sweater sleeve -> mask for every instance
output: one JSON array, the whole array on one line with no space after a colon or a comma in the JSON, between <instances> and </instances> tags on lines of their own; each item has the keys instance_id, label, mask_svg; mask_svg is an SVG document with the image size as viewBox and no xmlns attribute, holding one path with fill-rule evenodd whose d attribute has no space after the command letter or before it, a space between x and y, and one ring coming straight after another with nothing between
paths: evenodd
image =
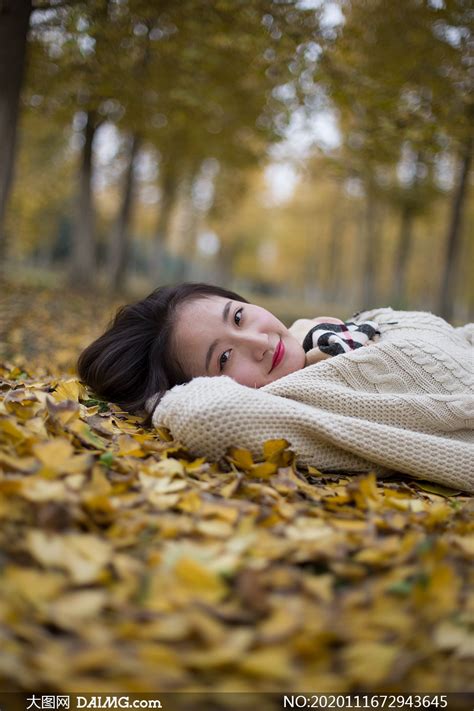
<instances>
[{"instance_id":1,"label":"sweater sleeve","mask_svg":"<svg viewBox=\"0 0 474 711\"><path fill-rule=\"evenodd\" d=\"M387 471L385 466L375 467L360 457L344 450L325 435L325 423L329 414L311 405L306 405L288 398L238 384L227 376L199 377L184 385L176 386L165 395L154 411L152 422L155 427L164 427L170 430L175 438L184 444L198 456L204 456L213 461L221 460L230 446L249 449L255 457L261 456L263 443L270 439L286 439L298 454L302 463L313 464L327 470L363 471L378 469L379 473Z\"/></svg>"},{"instance_id":2,"label":"sweater sleeve","mask_svg":"<svg viewBox=\"0 0 474 711\"><path fill-rule=\"evenodd\" d=\"M248 449L255 458L261 456L263 443L270 439L286 439L302 464L311 464L322 471L364 472L375 471L379 476L396 471L474 492L474 473L469 468L473 454L472 438L468 433L471 401L460 394L445 395L403 394L386 396L377 392L360 392L329 382L325 384L317 377L318 369L325 370L327 365L338 362L338 357L282 378L290 394L284 395L242 386L226 376L197 378L185 385L175 387L164 396L153 415L153 424L157 427L165 427L196 456L203 456L213 461L219 461L231 446ZM308 385L308 403L301 400ZM298 395L300 401L292 399L291 393Z\"/></svg>"}]
</instances>

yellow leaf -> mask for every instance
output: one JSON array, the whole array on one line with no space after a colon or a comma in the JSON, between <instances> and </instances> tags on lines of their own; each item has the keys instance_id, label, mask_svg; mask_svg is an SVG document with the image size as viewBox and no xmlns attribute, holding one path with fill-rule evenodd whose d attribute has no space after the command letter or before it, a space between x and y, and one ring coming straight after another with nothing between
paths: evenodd
<instances>
[{"instance_id":1,"label":"yellow leaf","mask_svg":"<svg viewBox=\"0 0 474 711\"><path fill-rule=\"evenodd\" d=\"M334 518L332 521L332 525L337 529L348 531L364 532L367 528L367 521L363 520L344 519L340 519Z\"/></svg>"},{"instance_id":2,"label":"yellow leaf","mask_svg":"<svg viewBox=\"0 0 474 711\"><path fill-rule=\"evenodd\" d=\"M169 673L171 670L182 674L182 664L178 653L169 647L164 645L160 645L155 642L154 644L146 643L139 646L138 654L140 661L150 664L152 668Z\"/></svg>"},{"instance_id":3,"label":"yellow leaf","mask_svg":"<svg viewBox=\"0 0 474 711\"><path fill-rule=\"evenodd\" d=\"M161 476L165 475L170 477L177 476L184 476L184 468L183 463L173 458L168 458L166 459L162 459L157 462L156 461L147 467L146 473L153 476Z\"/></svg>"},{"instance_id":4,"label":"yellow leaf","mask_svg":"<svg viewBox=\"0 0 474 711\"><path fill-rule=\"evenodd\" d=\"M194 652L183 653L182 658L185 665L200 669L212 669L230 665L234 665L247 656L247 650L251 643L254 636L253 630L242 628L234 631L229 631L223 644L215 646L208 650L204 649Z\"/></svg>"},{"instance_id":5,"label":"yellow leaf","mask_svg":"<svg viewBox=\"0 0 474 711\"><path fill-rule=\"evenodd\" d=\"M380 496L379 490L378 490L376 477L374 473L370 473L366 476L358 479L347 487L353 496L357 507L363 509L374 509Z\"/></svg>"},{"instance_id":6,"label":"yellow leaf","mask_svg":"<svg viewBox=\"0 0 474 711\"><path fill-rule=\"evenodd\" d=\"M72 457L74 450L70 442L67 440L59 438L54 439L49 441L36 444L33 448L33 451L36 457L40 460L42 464L54 470L60 470L65 463Z\"/></svg>"},{"instance_id":7,"label":"yellow leaf","mask_svg":"<svg viewBox=\"0 0 474 711\"><path fill-rule=\"evenodd\" d=\"M238 508L233 506L227 502L225 503L208 501L203 497L201 500L201 514L203 517L208 516L215 516L233 524L237 519L239 515L239 511Z\"/></svg>"},{"instance_id":8,"label":"yellow leaf","mask_svg":"<svg viewBox=\"0 0 474 711\"><path fill-rule=\"evenodd\" d=\"M458 606L458 597L460 581L453 567L446 563L442 562L436 564L428 574L426 583L415 586L413 591L415 602L422 607L431 605L434 613L438 616L442 612L447 612L456 610Z\"/></svg>"},{"instance_id":9,"label":"yellow leaf","mask_svg":"<svg viewBox=\"0 0 474 711\"><path fill-rule=\"evenodd\" d=\"M231 537L234 528L224 521L215 520L211 521L203 520L196 523L196 530L200 533L206 536L225 539Z\"/></svg>"},{"instance_id":10,"label":"yellow leaf","mask_svg":"<svg viewBox=\"0 0 474 711\"><path fill-rule=\"evenodd\" d=\"M7 417L0 417L0 431L9 436L15 439L21 440L25 438L25 433L21 427L15 422L13 418Z\"/></svg>"},{"instance_id":11,"label":"yellow leaf","mask_svg":"<svg viewBox=\"0 0 474 711\"><path fill-rule=\"evenodd\" d=\"M342 654L343 663L345 664L347 673L352 680L356 683L369 688L381 683L388 677L393 667L395 661L398 654L398 650L396 646L383 643L367 641L357 642L343 649Z\"/></svg>"},{"instance_id":12,"label":"yellow leaf","mask_svg":"<svg viewBox=\"0 0 474 711\"><path fill-rule=\"evenodd\" d=\"M267 461L265 462L256 464L251 466L249 473L252 476L263 478L267 479L274 474L275 474L278 469L277 465L271 462Z\"/></svg>"},{"instance_id":13,"label":"yellow leaf","mask_svg":"<svg viewBox=\"0 0 474 711\"><path fill-rule=\"evenodd\" d=\"M188 484L184 479L172 479L171 477L163 476L158 478L148 476L147 474L139 473L139 479L145 491L149 494L151 493L156 494L167 494L177 492L187 488Z\"/></svg>"},{"instance_id":14,"label":"yellow leaf","mask_svg":"<svg viewBox=\"0 0 474 711\"><path fill-rule=\"evenodd\" d=\"M54 599L62 590L66 584L66 579L62 574L56 573L49 573L31 568L25 568L14 565L9 565L3 570L2 577L4 582L13 595L18 595L36 607L41 605L46 601Z\"/></svg>"},{"instance_id":15,"label":"yellow leaf","mask_svg":"<svg viewBox=\"0 0 474 711\"><path fill-rule=\"evenodd\" d=\"M351 500L351 496L347 492L343 492L338 494L326 496L323 499L323 503L328 504L343 505L347 503Z\"/></svg>"},{"instance_id":16,"label":"yellow leaf","mask_svg":"<svg viewBox=\"0 0 474 711\"><path fill-rule=\"evenodd\" d=\"M68 400L61 401L56 403L50 396L46 402L47 409L52 419L59 422L63 427L67 425L78 418L80 414L80 407L77 401Z\"/></svg>"},{"instance_id":17,"label":"yellow leaf","mask_svg":"<svg viewBox=\"0 0 474 711\"><path fill-rule=\"evenodd\" d=\"M66 400L78 401L80 397L86 396L86 388L76 379L69 379L67 380L61 380L56 387L54 392L52 394L53 398L58 402Z\"/></svg>"},{"instance_id":18,"label":"yellow leaf","mask_svg":"<svg viewBox=\"0 0 474 711\"><path fill-rule=\"evenodd\" d=\"M281 681L290 681L294 679L294 670L291 656L289 651L284 648L276 647L271 647L251 651L247 654L244 659L239 665L239 669L245 673L254 676Z\"/></svg>"},{"instance_id":19,"label":"yellow leaf","mask_svg":"<svg viewBox=\"0 0 474 711\"><path fill-rule=\"evenodd\" d=\"M184 463L186 471L192 473L200 471L207 465L206 459L203 457L195 459L191 462L186 462Z\"/></svg>"},{"instance_id":20,"label":"yellow leaf","mask_svg":"<svg viewBox=\"0 0 474 711\"><path fill-rule=\"evenodd\" d=\"M187 620L191 631L198 634L201 639L208 645L216 645L220 643L225 642L229 632L225 624L215 618L211 611L207 612L198 608L194 608L187 614Z\"/></svg>"},{"instance_id":21,"label":"yellow leaf","mask_svg":"<svg viewBox=\"0 0 474 711\"><path fill-rule=\"evenodd\" d=\"M166 442L170 442L174 440L173 439L168 429L162 427L158 427L157 426L156 431L159 437Z\"/></svg>"},{"instance_id":22,"label":"yellow leaf","mask_svg":"<svg viewBox=\"0 0 474 711\"><path fill-rule=\"evenodd\" d=\"M448 502L444 502L436 504L432 504L428 507L424 507L427 513L426 518L426 523L430 525L436 525L444 522L448 520L452 514L452 510Z\"/></svg>"},{"instance_id":23,"label":"yellow leaf","mask_svg":"<svg viewBox=\"0 0 474 711\"><path fill-rule=\"evenodd\" d=\"M300 629L302 622L302 610L301 599L297 597L283 596L276 600L271 614L258 627L258 638L260 643L273 644L281 642Z\"/></svg>"},{"instance_id":24,"label":"yellow leaf","mask_svg":"<svg viewBox=\"0 0 474 711\"><path fill-rule=\"evenodd\" d=\"M227 484L223 486L220 490L220 494L226 499L232 497L237 491L241 484L241 480L240 476L234 476L234 478Z\"/></svg>"},{"instance_id":25,"label":"yellow leaf","mask_svg":"<svg viewBox=\"0 0 474 711\"><path fill-rule=\"evenodd\" d=\"M250 469L253 465L253 458L249 450L231 447L228 455L231 460L237 466L244 470Z\"/></svg>"},{"instance_id":26,"label":"yellow leaf","mask_svg":"<svg viewBox=\"0 0 474 711\"><path fill-rule=\"evenodd\" d=\"M140 445L132 436L125 434L118 436L117 443L118 447L117 456L125 456L144 457L145 455Z\"/></svg>"},{"instance_id":27,"label":"yellow leaf","mask_svg":"<svg viewBox=\"0 0 474 711\"><path fill-rule=\"evenodd\" d=\"M464 625L447 620L445 620L436 627L434 633L434 641L436 646L443 650L456 650L458 657L474 658L474 639L472 634L468 627Z\"/></svg>"},{"instance_id":28,"label":"yellow leaf","mask_svg":"<svg viewBox=\"0 0 474 711\"><path fill-rule=\"evenodd\" d=\"M328 602L332 599L333 593L333 576L329 574L316 575L318 576L310 575L306 575L303 580L304 587L310 594L315 596L324 602Z\"/></svg>"},{"instance_id":29,"label":"yellow leaf","mask_svg":"<svg viewBox=\"0 0 474 711\"><path fill-rule=\"evenodd\" d=\"M205 599L210 602L216 602L222 598L227 592L227 588L222 579L218 574L210 571L196 561L190 558L182 557L177 562L174 568L174 571L177 581L188 587L196 597Z\"/></svg>"},{"instance_id":30,"label":"yellow leaf","mask_svg":"<svg viewBox=\"0 0 474 711\"><path fill-rule=\"evenodd\" d=\"M48 612L51 620L60 627L80 631L83 625L89 623L95 619L100 613L107 601L107 591L99 589L91 589L72 592L64 595L50 604Z\"/></svg>"},{"instance_id":31,"label":"yellow leaf","mask_svg":"<svg viewBox=\"0 0 474 711\"><path fill-rule=\"evenodd\" d=\"M263 455L265 460L269 460L271 461L278 460L279 455L286 449L289 447L289 441L283 439L266 440L263 445Z\"/></svg>"},{"instance_id":32,"label":"yellow leaf","mask_svg":"<svg viewBox=\"0 0 474 711\"><path fill-rule=\"evenodd\" d=\"M11 471L18 471L24 473L30 473L39 467L38 466L37 461L32 457L13 457L1 451L0 452L0 469L6 472Z\"/></svg>"},{"instance_id":33,"label":"yellow leaf","mask_svg":"<svg viewBox=\"0 0 474 711\"><path fill-rule=\"evenodd\" d=\"M337 535L332 526L327 525L323 520L319 519L302 516L294 520L292 524L286 527L285 532L286 537L292 540L307 540L312 541L335 536Z\"/></svg>"},{"instance_id":34,"label":"yellow leaf","mask_svg":"<svg viewBox=\"0 0 474 711\"><path fill-rule=\"evenodd\" d=\"M197 491L191 490L182 495L178 507L181 511L189 513L195 513L200 509L202 504L201 499Z\"/></svg>"},{"instance_id":35,"label":"yellow leaf","mask_svg":"<svg viewBox=\"0 0 474 711\"><path fill-rule=\"evenodd\" d=\"M37 415L38 411L42 409L42 404L39 400L36 393L31 392L24 390L18 390L9 392L4 400L5 409L9 413L14 415L20 420L25 421Z\"/></svg>"},{"instance_id":36,"label":"yellow leaf","mask_svg":"<svg viewBox=\"0 0 474 711\"><path fill-rule=\"evenodd\" d=\"M385 498L385 503L389 506L402 511L410 511L416 513L426 510L427 507L425 502L419 499L396 498L388 494Z\"/></svg>"},{"instance_id":37,"label":"yellow leaf","mask_svg":"<svg viewBox=\"0 0 474 711\"><path fill-rule=\"evenodd\" d=\"M99 578L104 568L111 559L111 551L110 544L93 535L75 533L59 535L54 534L50 535L38 529L30 529L27 534L25 544L26 548L36 560L45 567L59 568L67 571L74 582L81 584L93 582Z\"/></svg>"},{"instance_id":38,"label":"yellow leaf","mask_svg":"<svg viewBox=\"0 0 474 711\"><path fill-rule=\"evenodd\" d=\"M29 477L27 481L22 482L22 495L24 499L35 502L50 501L62 501L67 499L67 492L63 481L55 480L49 480L36 476Z\"/></svg>"},{"instance_id":39,"label":"yellow leaf","mask_svg":"<svg viewBox=\"0 0 474 711\"><path fill-rule=\"evenodd\" d=\"M469 556L472 556L474 559L474 534L470 534L468 535L452 535L450 538L451 541L465 553Z\"/></svg>"},{"instance_id":40,"label":"yellow leaf","mask_svg":"<svg viewBox=\"0 0 474 711\"><path fill-rule=\"evenodd\" d=\"M51 440L34 445L33 452L43 465L43 468L40 473L45 476L61 473L65 474L70 473L70 474L80 472L89 467L92 462L92 456L87 453L75 455L74 450L71 444L68 440L60 438L56 438Z\"/></svg>"}]
</instances>

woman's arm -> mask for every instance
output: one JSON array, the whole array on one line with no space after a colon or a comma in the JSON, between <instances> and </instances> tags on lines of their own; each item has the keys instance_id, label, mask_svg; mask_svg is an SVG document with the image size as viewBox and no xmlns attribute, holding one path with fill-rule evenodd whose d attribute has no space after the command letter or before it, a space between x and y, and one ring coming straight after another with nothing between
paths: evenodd
<instances>
[{"instance_id":1,"label":"woman's arm","mask_svg":"<svg viewBox=\"0 0 474 711\"><path fill-rule=\"evenodd\" d=\"M310 464L323 471L363 472L372 470L379 474L396 471L474 492L474 473L469 470L474 448L467 435L471 421L469 411L472 401L461 393L446 395L402 392L398 395L387 392L359 392L323 378L323 371L334 368L330 359L319 368L311 367L291 374L267 387L280 388L280 394L242 386L226 376L197 378L185 385L177 386L166 394L152 416L155 427L165 427L196 456L203 456L212 461L219 461L231 446L250 450L254 457L261 457L263 443L270 439L286 439L302 464ZM347 358L374 360L378 346L373 349L362 349L333 361L338 363ZM391 373L381 374L374 362L369 372L386 382ZM392 345L387 350L392 352L391 360L397 357L397 349Z\"/></svg>"},{"instance_id":2,"label":"woman's arm","mask_svg":"<svg viewBox=\"0 0 474 711\"><path fill-rule=\"evenodd\" d=\"M212 461L219 461L231 446L250 450L254 457L261 456L263 443L270 439L286 439L298 454L302 463L311 464L323 469L351 471L365 471L378 468L352 452L343 450L330 433L341 417L328 414L319 408L270 393L239 384L227 376L199 377L184 385L176 386L165 395L155 410L152 420L154 427L164 427L170 430L174 438L182 443L198 456L203 456Z\"/></svg>"}]
</instances>

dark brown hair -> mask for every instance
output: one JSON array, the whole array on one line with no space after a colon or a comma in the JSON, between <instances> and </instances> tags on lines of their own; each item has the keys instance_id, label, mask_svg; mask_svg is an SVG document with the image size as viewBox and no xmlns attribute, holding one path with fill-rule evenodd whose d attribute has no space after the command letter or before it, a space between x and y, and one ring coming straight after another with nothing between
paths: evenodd
<instances>
[{"instance_id":1,"label":"dark brown hair","mask_svg":"<svg viewBox=\"0 0 474 711\"><path fill-rule=\"evenodd\" d=\"M205 283L183 283L178 285L160 287L138 302L120 308L106 331L83 351L78 360L77 367L80 378L100 397L120 405L123 409L132 413L151 411L169 388L188 381L176 358L172 356L172 338L177 309L183 303L214 295L246 303L246 299L231 291ZM150 424L150 414L144 422Z\"/></svg>"}]
</instances>

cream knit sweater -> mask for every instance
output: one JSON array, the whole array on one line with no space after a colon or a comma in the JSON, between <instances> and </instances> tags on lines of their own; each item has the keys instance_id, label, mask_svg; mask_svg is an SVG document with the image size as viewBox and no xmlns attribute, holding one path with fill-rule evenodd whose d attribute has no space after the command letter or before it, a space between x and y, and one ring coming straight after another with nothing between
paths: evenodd
<instances>
[{"instance_id":1,"label":"cream knit sweater","mask_svg":"<svg viewBox=\"0 0 474 711\"><path fill-rule=\"evenodd\" d=\"M382 476L397 471L474 493L474 323L457 329L432 314L420 312L401 312L384 308L360 313L354 321L374 320L380 325L380 342L306 367L259 389L242 386L226 376L196 378L187 384L174 387L164 396L153 414L153 425L167 428L196 455L219 461L230 445L249 449L258 456L266 439L286 438L302 463L312 465L323 471L363 472L371 470Z\"/></svg>"}]
</instances>

